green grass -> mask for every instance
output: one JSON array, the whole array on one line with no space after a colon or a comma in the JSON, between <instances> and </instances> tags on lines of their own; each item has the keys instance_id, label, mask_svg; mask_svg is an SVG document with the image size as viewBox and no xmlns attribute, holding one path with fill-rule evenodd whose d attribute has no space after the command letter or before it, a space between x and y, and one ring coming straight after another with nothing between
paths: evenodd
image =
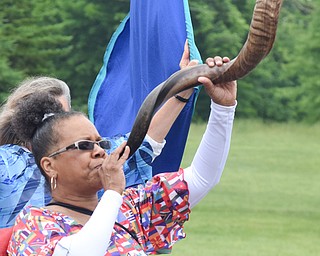
<instances>
[{"instance_id":1,"label":"green grass","mask_svg":"<svg viewBox=\"0 0 320 256\"><path fill-rule=\"evenodd\" d=\"M174 246L172 255L177 256L201 255L238 256L272 256L276 255L287 256L320 256L320 155L320 125L311 126L300 124L267 124L257 121L235 120L230 151L225 170L220 182L192 211L189 222L185 223L186 238ZM182 166L189 165L206 126L193 124L191 128L185 155Z\"/></svg>"}]
</instances>

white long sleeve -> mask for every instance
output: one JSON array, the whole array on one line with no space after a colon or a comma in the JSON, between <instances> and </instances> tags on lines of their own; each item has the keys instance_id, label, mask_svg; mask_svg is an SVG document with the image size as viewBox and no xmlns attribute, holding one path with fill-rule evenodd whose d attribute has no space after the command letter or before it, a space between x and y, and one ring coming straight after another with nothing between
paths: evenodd
<instances>
[{"instance_id":1,"label":"white long sleeve","mask_svg":"<svg viewBox=\"0 0 320 256\"><path fill-rule=\"evenodd\" d=\"M66 255L70 256L89 255L102 256L106 253L112 233L115 222L118 215L119 210L122 203L122 196L118 193L111 190L107 190L103 195L100 201L93 214L88 221L78 233L67 237L62 238L57 244L53 254L53 256L62 256Z\"/></svg>"},{"instance_id":2,"label":"white long sleeve","mask_svg":"<svg viewBox=\"0 0 320 256\"><path fill-rule=\"evenodd\" d=\"M185 169L185 179L188 184L189 192L190 196L189 200L191 208L197 204L220 180L226 161L229 152L234 116L236 106L227 107L215 104L214 102L211 102L211 111L208 122L207 127L197 151L190 167Z\"/></svg>"}]
</instances>

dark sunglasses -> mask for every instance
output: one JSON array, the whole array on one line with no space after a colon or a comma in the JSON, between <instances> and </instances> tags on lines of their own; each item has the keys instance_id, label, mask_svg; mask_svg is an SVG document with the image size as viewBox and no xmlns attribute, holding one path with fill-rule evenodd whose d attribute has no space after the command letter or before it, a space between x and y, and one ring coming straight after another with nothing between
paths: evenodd
<instances>
[{"instance_id":1,"label":"dark sunglasses","mask_svg":"<svg viewBox=\"0 0 320 256\"><path fill-rule=\"evenodd\" d=\"M94 141L86 140L79 140L68 146L50 154L48 157L52 157L64 152L75 149L82 150L92 150L94 149L94 145L96 144L101 147L101 148L106 150L111 148L111 142L107 140Z\"/></svg>"}]
</instances>

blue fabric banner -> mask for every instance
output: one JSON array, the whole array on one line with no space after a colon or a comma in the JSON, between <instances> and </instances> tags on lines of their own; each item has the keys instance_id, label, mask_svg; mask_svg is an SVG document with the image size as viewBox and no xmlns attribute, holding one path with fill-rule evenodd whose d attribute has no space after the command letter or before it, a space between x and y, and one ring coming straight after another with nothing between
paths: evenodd
<instances>
[{"instance_id":1,"label":"blue fabric banner","mask_svg":"<svg viewBox=\"0 0 320 256\"><path fill-rule=\"evenodd\" d=\"M201 63L201 57L195 45L188 1L184 0L150 0L146 1L138 0L131 0L130 7L130 12L117 29L111 39L105 52L103 65L90 92L88 105L90 118L94 123L102 136L109 137L130 132L137 113L143 101L150 91L179 69L179 64L183 51L185 41L187 38L190 50L190 59L198 59ZM153 164L153 173L176 171L180 165L189 129L195 103L198 93L197 87L194 94L174 124L166 138L167 143L162 153Z\"/></svg>"}]
</instances>

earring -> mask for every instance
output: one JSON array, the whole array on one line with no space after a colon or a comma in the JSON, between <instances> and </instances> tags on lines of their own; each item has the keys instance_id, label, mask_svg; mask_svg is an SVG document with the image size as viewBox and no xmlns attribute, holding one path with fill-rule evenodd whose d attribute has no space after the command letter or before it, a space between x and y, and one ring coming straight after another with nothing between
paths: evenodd
<instances>
[{"instance_id":1,"label":"earring","mask_svg":"<svg viewBox=\"0 0 320 256\"><path fill-rule=\"evenodd\" d=\"M55 177L53 175L50 180L51 187L51 191L54 191L52 190L56 189L57 185L57 182Z\"/></svg>"}]
</instances>

